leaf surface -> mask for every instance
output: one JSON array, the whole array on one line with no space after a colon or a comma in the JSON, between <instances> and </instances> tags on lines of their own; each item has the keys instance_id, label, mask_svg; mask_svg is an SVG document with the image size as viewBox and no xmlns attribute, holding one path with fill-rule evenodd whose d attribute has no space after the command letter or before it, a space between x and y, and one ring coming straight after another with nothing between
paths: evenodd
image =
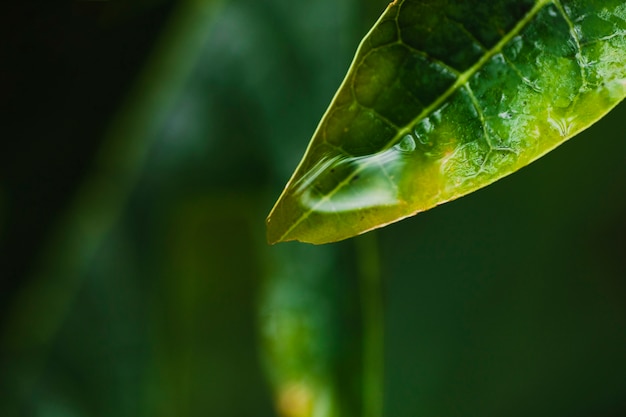
<instances>
[{"instance_id":1,"label":"leaf surface","mask_svg":"<svg viewBox=\"0 0 626 417\"><path fill-rule=\"evenodd\" d=\"M292 240L319 243L341 240L399 220L475 191L525 166L598 120L626 96L626 2L615 0L498 0L494 1L440 0L397 0L390 4L360 45L348 73L319 124L303 158L267 219L269 243Z\"/></svg>"}]
</instances>

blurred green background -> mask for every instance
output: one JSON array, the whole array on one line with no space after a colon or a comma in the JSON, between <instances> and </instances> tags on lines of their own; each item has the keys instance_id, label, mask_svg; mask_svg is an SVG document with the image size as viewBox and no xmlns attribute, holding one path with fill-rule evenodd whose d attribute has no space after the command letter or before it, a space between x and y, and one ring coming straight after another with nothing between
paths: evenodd
<instances>
[{"instance_id":1,"label":"blurred green background","mask_svg":"<svg viewBox=\"0 0 626 417\"><path fill-rule=\"evenodd\" d=\"M378 295L384 304L384 370L378 378L384 393L385 417L486 416L618 417L626 415L626 147L623 104L596 125L527 168L479 192L362 237L321 247L292 243L267 246L264 219L301 156L316 125L342 79L359 41L387 4L378 0L319 0L301 5L284 0L143 0L17 4L5 7L0 27L2 139L0 175L1 325L0 416L255 416L366 415L368 399L362 395L363 363L367 357ZM365 284L378 275L382 283L373 296Z\"/></svg>"}]
</instances>

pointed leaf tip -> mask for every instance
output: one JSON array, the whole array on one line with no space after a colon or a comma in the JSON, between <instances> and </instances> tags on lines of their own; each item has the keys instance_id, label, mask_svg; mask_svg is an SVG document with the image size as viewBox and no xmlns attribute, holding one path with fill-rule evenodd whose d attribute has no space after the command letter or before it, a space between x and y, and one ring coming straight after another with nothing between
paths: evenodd
<instances>
[{"instance_id":1,"label":"pointed leaf tip","mask_svg":"<svg viewBox=\"0 0 626 417\"><path fill-rule=\"evenodd\" d=\"M267 219L267 234L269 243L294 240L319 244L344 239L413 215L486 186L532 162L598 120L626 96L626 11L621 0L602 1L520 0L430 2L399 0L392 2L361 43L349 71L318 126L305 155Z\"/></svg>"}]
</instances>

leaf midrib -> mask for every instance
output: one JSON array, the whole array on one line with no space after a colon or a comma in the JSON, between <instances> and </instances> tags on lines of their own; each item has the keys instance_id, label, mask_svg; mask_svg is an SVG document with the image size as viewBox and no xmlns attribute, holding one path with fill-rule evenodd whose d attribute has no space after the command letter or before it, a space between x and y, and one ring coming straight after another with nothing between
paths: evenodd
<instances>
[{"instance_id":1,"label":"leaf midrib","mask_svg":"<svg viewBox=\"0 0 626 417\"><path fill-rule=\"evenodd\" d=\"M423 110L393 137L379 152L385 151L390 148L406 135L411 133L411 128L442 105L453 94L469 81L472 76L486 64L489 60L502 51L505 45L521 32L524 27L531 21L544 6L554 2L554 0L538 0L530 11L508 32L472 66L464 72L460 73L456 81L437 99ZM312 212L335 195L341 189L350 183L354 176L359 174L368 165L366 164L356 169L328 193L321 198L316 204L301 215L275 242L282 241L299 225L309 217ZM332 108L336 98L346 83L350 81L354 64L360 56L360 53L371 33L385 16L385 11L376 23L365 37L357 49L353 65L351 65L345 78L329 106L327 111ZM291 179L285 190L285 192L291 188ZM326 112L321 120L319 128L326 117ZM390 6L396 4L395 0Z\"/></svg>"}]
</instances>

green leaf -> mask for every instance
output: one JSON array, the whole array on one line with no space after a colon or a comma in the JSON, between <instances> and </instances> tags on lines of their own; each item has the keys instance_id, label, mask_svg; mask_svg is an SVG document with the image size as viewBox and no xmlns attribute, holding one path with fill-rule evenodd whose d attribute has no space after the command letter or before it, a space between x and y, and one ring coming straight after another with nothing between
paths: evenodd
<instances>
[{"instance_id":1,"label":"green leaf","mask_svg":"<svg viewBox=\"0 0 626 417\"><path fill-rule=\"evenodd\" d=\"M601 118L626 96L626 3L621 0L499 0L495 1L439 0L397 0L390 4L360 45L348 73L317 128L304 157L267 219L268 239L271 243L290 240L319 243L341 240L396 221L477 190L529 164Z\"/></svg>"}]
</instances>

